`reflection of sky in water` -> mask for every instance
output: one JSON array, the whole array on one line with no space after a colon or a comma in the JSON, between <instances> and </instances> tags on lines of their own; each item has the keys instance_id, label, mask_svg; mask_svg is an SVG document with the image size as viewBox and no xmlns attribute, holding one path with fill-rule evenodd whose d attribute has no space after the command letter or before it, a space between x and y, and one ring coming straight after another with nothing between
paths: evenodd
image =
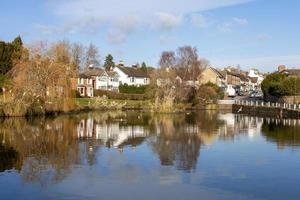
<instances>
[{"instance_id":1,"label":"reflection of sky in water","mask_svg":"<svg viewBox=\"0 0 300 200\"><path fill-rule=\"evenodd\" d=\"M38 160L35 156L37 149L33 151L23 159L23 166L30 169L23 169L19 172L14 170L0 173L0 195L6 199L51 199L185 199L296 199L300 194L296 188L300 175L298 171L300 167L300 160L298 148L298 134L299 126L286 126L289 122L266 120L260 118L230 115L206 114L189 116L187 124L185 115L171 116L155 116L131 123L135 116L122 116L122 120L96 120L97 116L82 116L75 120L68 129L63 128L74 119L68 119L62 122L47 122L46 130L55 129L54 135L58 134L56 141L49 133L47 142L54 140L56 144L66 145L67 141L59 138L60 134L73 134L76 140L69 139L72 145L67 148L61 148L53 153L43 154L36 166L41 167L42 172L37 179L24 180L25 173L31 170L40 170L30 168L31 159ZM62 151L69 151L71 147L78 148L79 155L66 168L54 166L44 160L51 160L51 156L59 157ZM7 145L8 141L17 150L22 147L22 141L13 141L18 139L18 135L10 131L5 140ZM65 176L55 181L48 180L59 171ZM64 166L62 159L58 166ZM39 130L26 127L26 130ZM62 132L67 130L71 133Z\"/></svg>"}]
</instances>

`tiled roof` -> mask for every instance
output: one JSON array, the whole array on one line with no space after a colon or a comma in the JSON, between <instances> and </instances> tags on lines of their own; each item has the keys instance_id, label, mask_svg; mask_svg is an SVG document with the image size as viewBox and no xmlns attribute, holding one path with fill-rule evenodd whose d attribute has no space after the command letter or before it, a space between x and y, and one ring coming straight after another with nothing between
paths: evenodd
<instances>
[{"instance_id":1,"label":"tiled roof","mask_svg":"<svg viewBox=\"0 0 300 200\"><path fill-rule=\"evenodd\" d=\"M150 76L146 73L148 72L143 71L141 68L127 67L118 67L120 70L130 77L141 77L141 78L145 77L149 77Z\"/></svg>"},{"instance_id":2,"label":"tiled roof","mask_svg":"<svg viewBox=\"0 0 300 200\"><path fill-rule=\"evenodd\" d=\"M101 76L105 71L104 69L98 68L91 68L93 69L88 69L82 72L81 74L83 74L90 77L91 76Z\"/></svg>"},{"instance_id":3,"label":"tiled roof","mask_svg":"<svg viewBox=\"0 0 300 200\"><path fill-rule=\"evenodd\" d=\"M225 78L224 74L222 72L215 68L211 67L212 70L221 78Z\"/></svg>"},{"instance_id":4,"label":"tiled roof","mask_svg":"<svg viewBox=\"0 0 300 200\"><path fill-rule=\"evenodd\" d=\"M115 72L113 71L107 71L108 76L111 77L115 77L119 75Z\"/></svg>"},{"instance_id":5,"label":"tiled roof","mask_svg":"<svg viewBox=\"0 0 300 200\"><path fill-rule=\"evenodd\" d=\"M300 76L300 69L287 69L285 70L284 70L280 73L282 73L293 76Z\"/></svg>"}]
</instances>

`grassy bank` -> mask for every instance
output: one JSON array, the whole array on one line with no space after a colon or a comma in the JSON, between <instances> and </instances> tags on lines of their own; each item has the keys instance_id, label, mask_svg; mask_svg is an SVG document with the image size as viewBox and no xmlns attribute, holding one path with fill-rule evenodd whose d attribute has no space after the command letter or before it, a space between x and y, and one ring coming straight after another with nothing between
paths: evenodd
<instances>
[{"instance_id":1,"label":"grassy bank","mask_svg":"<svg viewBox=\"0 0 300 200\"><path fill-rule=\"evenodd\" d=\"M95 98L78 98L74 99L76 104L75 108L67 112L62 111L52 112L46 112L43 114L48 115L63 113L76 113L84 111L93 110L140 110L158 112L165 112L161 110L155 111L153 109L153 104L154 103L149 100L128 100L110 99L102 97L99 97ZM180 112L188 110L216 109L215 108L215 107L208 106L204 107L194 107L190 104L186 104L180 103L182 104L175 104L174 106L170 112ZM3 107L4 105L3 96L0 95L0 116L4 116Z\"/></svg>"},{"instance_id":2,"label":"grassy bank","mask_svg":"<svg viewBox=\"0 0 300 200\"><path fill-rule=\"evenodd\" d=\"M121 100L107 99L103 99L105 100L100 99L99 101L106 101L98 107L100 110L102 106L104 110L106 106L107 109L114 109L112 108L121 109L134 109L145 110L149 110L151 109L151 105L150 100ZM79 108L89 108L93 109L98 106L94 104L97 104L97 98L76 98L76 104L77 104Z\"/></svg>"}]
</instances>

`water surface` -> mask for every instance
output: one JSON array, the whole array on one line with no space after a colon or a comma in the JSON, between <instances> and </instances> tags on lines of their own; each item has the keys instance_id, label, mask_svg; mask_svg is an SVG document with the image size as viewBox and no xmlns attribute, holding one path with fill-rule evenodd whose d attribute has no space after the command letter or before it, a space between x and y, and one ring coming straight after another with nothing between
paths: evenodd
<instances>
[{"instance_id":1,"label":"water surface","mask_svg":"<svg viewBox=\"0 0 300 200\"><path fill-rule=\"evenodd\" d=\"M32 119L14 118L0 120L0 199L181 199L299 199L300 193L298 186L300 179L300 121L294 120L277 120L211 112L154 115L149 113L127 112L93 112L83 114L62 116L55 118L36 118Z\"/></svg>"}]
</instances>

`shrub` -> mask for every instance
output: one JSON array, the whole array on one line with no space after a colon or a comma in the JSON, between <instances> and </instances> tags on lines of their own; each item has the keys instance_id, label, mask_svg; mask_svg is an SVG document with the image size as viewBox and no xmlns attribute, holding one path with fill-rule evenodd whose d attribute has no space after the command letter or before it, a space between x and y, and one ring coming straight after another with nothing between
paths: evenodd
<instances>
[{"instance_id":1,"label":"shrub","mask_svg":"<svg viewBox=\"0 0 300 200\"><path fill-rule=\"evenodd\" d=\"M205 84L200 86L197 92L196 101L195 103L198 104L214 103L219 99L223 99L224 97L224 93L220 87L219 87L215 84L209 82Z\"/></svg>"},{"instance_id":2,"label":"shrub","mask_svg":"<svg viewBox=\"0 0 300 200\"><path fill-rule=\"evenodd\" d=\"M120 94L121 93L136 94L145 94L147 86L132 86L125 84L121 84L119 87Z\"/></svg>"},{"instance_id":3,"label":"shrub","mask_svg":"<svg viewBox=\"0 0 300 200\"><path fill-rule=\"evenodd\" d=\"M265 94L267 94L278 97L285 96L299 95L300 93L300 78L290 77L284 74L275 74L275 73L267 76L262 83L262 89Z\"/></svg>"}]
</instances>

